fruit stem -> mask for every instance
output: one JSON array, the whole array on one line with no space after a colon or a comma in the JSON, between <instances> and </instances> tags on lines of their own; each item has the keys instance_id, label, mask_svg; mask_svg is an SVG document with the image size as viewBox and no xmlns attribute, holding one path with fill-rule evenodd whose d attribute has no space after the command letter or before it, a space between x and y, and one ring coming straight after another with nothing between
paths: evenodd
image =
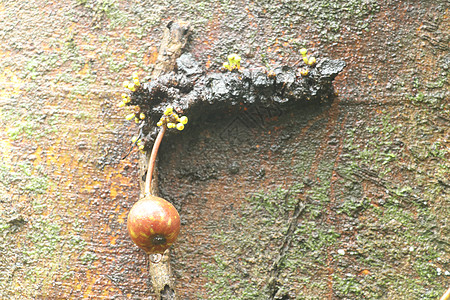
<instances>
[{"instance_id":1,"label":"fruit stem","mask_svg":"<svg viewBox=\"0 0 450 300\"><path fill-rule=\"evenodd\" d=\"M440 299L441 300L446 300L450 299L450 287Z\"/></svg>"},{"instance_id":2,"label":"fruit stem","mask_svg":"<svg viewBox=\"0 0 450 300\"><path fill-rule=\"evenodd\" d=\"M154 171L158 150L164 135L166 131L166 127L167 126L163 125L160 130L154 143L149 161L145 184L144 195L145 196L149 195L151 190L151 186L152 176Z\"/></svg>"}]
</instances>

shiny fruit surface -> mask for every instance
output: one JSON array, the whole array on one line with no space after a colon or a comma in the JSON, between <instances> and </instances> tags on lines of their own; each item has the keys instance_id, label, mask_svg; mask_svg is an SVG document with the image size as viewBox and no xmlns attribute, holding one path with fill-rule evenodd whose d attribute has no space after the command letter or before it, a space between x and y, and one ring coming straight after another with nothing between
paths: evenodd
<instances>
[{"instance_id":1,"label":"shiny fruit surface","mask_svg":"<svg viewBox=\"0 0 450 300\"><path fill-rule=\"evenodd\" d=\"M162 198L150 195L143 198L134 204L129 213L127 221L128 232L134 243L148 254L162 253L174 243L180 231L180 217L174 206L169 202Z\"/></svg>"}]
</instances>

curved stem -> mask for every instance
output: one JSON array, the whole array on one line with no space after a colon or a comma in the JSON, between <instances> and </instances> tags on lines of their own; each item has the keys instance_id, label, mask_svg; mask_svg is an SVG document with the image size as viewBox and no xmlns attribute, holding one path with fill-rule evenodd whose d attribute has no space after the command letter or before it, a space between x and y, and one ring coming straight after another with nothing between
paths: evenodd
<instances>
[{"instance_id":1,"label":"curved stem","mask_svg":"<svg viewBox=\"0 0 450 300\"><path fill-rule=\"evenodd\" d=\"M154 171L156 159L159 147L166 130L166 126L164 125L163 125L160 130L156 139L155 140L152 150L148 165L148 167L144 189L144 196L149 195L151 190L151 186L152 176Z\"/></svg>"},{"instance_id":2,"label":"curved stem","mask_svg":"<svg viewBox=\"0 0 450 300\"><path fill-rule=\"evenodd\" d=\"M446 300L450 299L450 287L440 299L441 300Z\"/></svg>"}]
</instances>

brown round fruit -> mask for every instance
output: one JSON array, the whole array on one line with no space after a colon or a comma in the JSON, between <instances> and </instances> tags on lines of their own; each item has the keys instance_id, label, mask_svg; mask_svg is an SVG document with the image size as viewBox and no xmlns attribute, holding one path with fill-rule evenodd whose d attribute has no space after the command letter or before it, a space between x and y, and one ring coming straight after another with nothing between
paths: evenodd
<instances>
[{"instance_id":1,"label":"brown round fruit","mask_svg":"<svg viewBox=\"0 0 450 300\"><path fill-rule=\"evenodd\" d=\"M180 217L174 206L169 202L162 198L151 195L145 197L134 204L129 213L127 221L128 232L134 243L148 254L162 253L174 243L180 231Z\"/></svg>"}]
</instances>

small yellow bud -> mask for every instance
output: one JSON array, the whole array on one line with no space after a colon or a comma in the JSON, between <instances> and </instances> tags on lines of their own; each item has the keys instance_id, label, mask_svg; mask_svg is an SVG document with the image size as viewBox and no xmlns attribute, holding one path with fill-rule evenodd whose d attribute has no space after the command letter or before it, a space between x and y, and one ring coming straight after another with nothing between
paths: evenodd
<instances>
[{"instance_id":1,"label":"small yellow bud","mask_svg":"<svg viewBox=\"0 0 450 300\"><path fill-rule=\"evenodd\" d=\"M158 128L159 127L163 125L163 122L159 121L157 124Z\"/></svg>"},{"instance_id":2,"label":"small yellow bud","mask_svg":"<svg viewBox=\"0 0 450 300\"><path fill-rule=\"evenodd\" d=\"M313 57L311 56L308 61L309 66L310 65L314 65L316 62L316 61L315 57Z\"/></svg>"},{"instance_id":3,"label":"small yellow bud","mask_svg":"<svg viewBox=\"0 0 450 300\"><path fill-rule=\"evenodd\" d=\"M309 62L308 58L305 56L303 56L303 60L305 64L308 64Z\"/></svg>"},{"instance_id":4,"label":"small yellow bud","mask_svg":"<svg viewBox=\"0 0 450 300\"><path fill-rule=\"evenodd\" d=\"M117 106L119 107L123 107L127 104L123 101L122 101L120 102L119 102Z\"/></svg>"},{"instance_id":5,"label":"small yellow bud","mask_svg":"<svg viewBox=\"0 0 450 300\"><path fill-rule=\"evenodd\" d=\"M167 107L164 113L164 115L166 115L167 116L172 114L173 110L174 109L170 106L168 107Z\"/></svg>"},{"instance_id":6,"label":"small yellow bud","mask_svg":"<svg viewBox=\"0 0 450 300\"><path fill-rule=\"evenodd\" d=\"M145 114L144 113L140 113L139 118L142 120L146 119L145 118Z\"/></svg>"},{"instance_id":7,"label":"small yellow bud","mask_svg":"<svg viewBox=\"0 0 450 300\"><path fill-rule=\"evenodd\" d=\"M139 150L143 150L145 147L146 146L142 144L138 146L138 148Z\"/></svg>"},{"instance_id":8,"label":"small yellow bud","mask_svg":"<svg viewBox=\"0 0 450 300\"><path fill-rule=\"evenodd\" d=\"M133 72L132 75L133 80L138 79L138 72Z\"/></svg>"},{"instance_id":9,"label":"small yellow bud","mask_svg":"<svg viewBox=\"0 0 450 300\"><path fill-rule=\"evenodd\" d=\"M131 100L131 98L127 97L128 98L124 98L123 102L125 103L129 103Z\"/></svg>"},{"instance_id":10,"label":"small yellow bud","mask_svg":"<svg viewBox=\"0 0 450 300\"><path fill-rule=\"evenodd\" d=\"M135 114L133 113L128 115L124 118L129 121L131 121L134 117L135 119Z\"/></svg>"},{"instance_id":11,"label":"small yellow bud","mask_svg":"<svg viewBox=\"0 0 450 300\"><path fill-rule=\"evenodd\" d=\"M227 57L230 64L231 65L235 62L236 54L229 54L228 57Z\"/></svg>"},{"instance_id":12,"label":"small yellow bud","mask_svg":"<svg viewBox=\"0 0 450 300\"><path fill-rule=\"evenodd\" d=\"M167 128L174 128L176 126L175 123L167 123Z\"/></svg>"},{"instance_id":13,"label":"small yellow bud","mask_svg":"<svg viewBox=\"0 0 450 300\"><path fill-rule=\"evenodd\" d=\"M130 83L129 81L125 80L123 83L123 87L125 88L129 88L128 87Z\"/></svg>"},{"instance_id":14,"label":"small yellow bud","mask_svg":"<svg viewBox=\"0 0 450 300\"><path fill-rule=\"evenodd\" d=\"M180 123L184 125L188 123L188 118L186 116L182 116L180 119Z\"/></svg>"},{"instance_id":15,"label":"small yellow bud","mask_svg":"<svg viewBox=\"0 0 450 300\"><path fill-rule=\"evenodd\" d=\"M302 76L307 76L309 74L309 70L307 69L302 69L301 68L300 73Z\"/></svg>"},{"instance_id":16,"label":"small yellow bud","mask_svg":"<svg viewBox=\"0 0 450 300\"><path fill-rule=\"evenodd\" d=\"M228 55L228 63L224 63L223 66L225 68L226 68L231 71L232 70L237 68L238 69L240 68L240 64L241 58L238 54L233 53L233 54Z\"/></svg>"},{"instance_id":17,"label":"small yellow bud","mask_svg":"<svg viewBox=\"0 0 450 300\"><path fill-rule=\"evenodd\" d=\"M140 86L140 84L139 79L134 79L133 82L135 86Z\"/></svg>"},{"instance_id":18,"label":"small yellow bud","mask_svg":"<svg viewBox=\"0 0 450 300\"><path fill-rule=\"evenodd\" d=\"M127 93L123 93L122 92L121 97L124 99L128 98L128 94Z\"/></svg>"},{"instance_id":19,"label":"small yellow bud","mask_svg":"<svg viewBox=\"0 0 450 300\"><path fill-rule=\"evenodd\" d=\"M139 123L140 121L140 119L136 117L135 119L135 123Z\"/></svg>"},{"instance_id":20,"label":"small yellow bud","mask_svg":"<svg viewBox=\"0 0 450 300\"><path fill-rule=\"evenodd\" d=\"M184 125L180 123L178 123L177 125L176 123L176 128L180 131L182 131L184 129Z\"/></svg>"},{"instance_id":21,"label":"small yellow bud","mask_svg":"<svg viewBox=\"0 0 450 300\"><path fill-rule=\"evenodd\" d=\"M134 83L131 83L128 85L128 89L134 92L136 89L136 87Z\"/></svg>"},{"instance_id":22,"label":"small yellow bud","mask_svg":"<svg viewBox=\"0 0 450 300\"><path fill-rule=\"evenodd\" d=\"M131 140L133 144L137 142L138 138L137 136L133 136Z\"/></svg>"},{"instance_id":23,"label":"small yellow bud","mask_svg":"<svg viewBox=\"0 0 450 300\"><path fill-rule=\"evenodd\" d=\"M303 57L306 56L307 52L307 49L306 48L302 48L301 47L300 52Z\"/></svg>"}]
</instances>

